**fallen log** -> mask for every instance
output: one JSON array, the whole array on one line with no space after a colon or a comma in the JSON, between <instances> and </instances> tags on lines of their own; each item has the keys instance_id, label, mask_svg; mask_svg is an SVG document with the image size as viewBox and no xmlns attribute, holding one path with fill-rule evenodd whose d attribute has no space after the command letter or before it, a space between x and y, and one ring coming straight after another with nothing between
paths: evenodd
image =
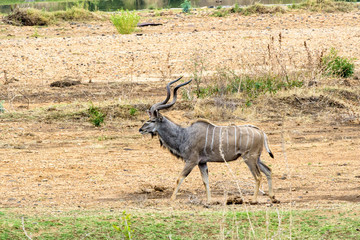
<instances>
[{"instance_id":1,"label":"fallen log","mask_svg":"<svg viewBox=\"0 0 360 240\"><path fill-rule=\"evenodd\" d=\"M158 23L138 23L137 26L140 27L153 26L157 26L162 25L164 24Z\"/></svg>"}]
</instances>

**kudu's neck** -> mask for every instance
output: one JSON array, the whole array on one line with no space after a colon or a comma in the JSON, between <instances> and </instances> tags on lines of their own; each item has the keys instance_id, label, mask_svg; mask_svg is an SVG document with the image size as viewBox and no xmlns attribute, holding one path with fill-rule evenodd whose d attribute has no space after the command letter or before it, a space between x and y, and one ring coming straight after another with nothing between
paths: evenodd
<instances>
[{"instance_id":1,"label":"kudu's neck","mask_svg":"<svg viewBox=\"0 0 360 240\"><path fill-rule=\"evenodd\" d=\"M181 157L180 150L180 145L186 141L186 130L165 117L163 117L163 120L159 125L157 129L158 134L161 142L164 146L170 150L170 152L179 157Z\"/></svg>"}]
</instances>

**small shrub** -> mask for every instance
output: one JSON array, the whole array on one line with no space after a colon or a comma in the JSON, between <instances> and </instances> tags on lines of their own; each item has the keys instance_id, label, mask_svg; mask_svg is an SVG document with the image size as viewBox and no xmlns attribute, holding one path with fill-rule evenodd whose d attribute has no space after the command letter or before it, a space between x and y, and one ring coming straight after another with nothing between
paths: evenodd
<instances>
[{"instance_id":1,"label":"small shrub","mask_svg":"<svg viewBox=\"0 0 360 240\"><path fill-rule=\"evenodd\" d=\"M322 56L321 62L324 68L325 73L336 76L341 77L349 77L353 75L355 66L354 63L354 59L349 59L345 57L342 57L338 56L338 52L333 48L332 47L329 54L323 57Z\"/></svg>"},{"instance_id":2,"label":"small shrub","mask_svg":"<svg viewBox=\"0 0 360 240\"><path fill-rule=\"evenodd\" d=\"M140 16L135 13L137 12L131 12L127 10L126 11L122 10L121 10L119 15L115 14L111 16L111 20L114 25L119 33L122 34L129 34L135 31L135 29L140 19Z\"/></svg>"},{"instance_id":3,"label":"small shrub","mask_svg":"<svg viewBox=\"0 0 360 240\"><path fill-rule=\"evenodd\" d=\"M183 12L186 13L190 13L191 8L191 4L190 0L184 0L184 2L180 5L182 9Z\"/></svg>"},{"instance_id":4,"label":"small shrub","mask_svg":"<svg viewBox=\"0 0 360 240\"><path fill-rule=\"evenodd\" d=\"M216 10L212 15L212 16L217 17L225 17L229 15L229 11L225 9L218 9L220 10Z\"/></svg>"},{"instance_id":5,"label":"small shrub","mask_svg":"<svg viewBox=\"0 0 360 240\"><path fill-rule=\"evenodd\" d=\"M242 8L239 7L238 3L235 3L234 7L232 7L230 11L233 13L238 13L242 12Z\"/></svg>"},{"instance_id":6,"label":"small shrub","mask_svg":"<svg viewBox=\"0 0 360 240\"><path fill-rule=\"evenodd\" d=\"M113 224L113 227L116 231L121 232L126 240L131 240L132 238L132 234L134 231L131 227L131 215L126 213L125 211L122 213L120 226Z\"/></svg>"},{"instance_id":7,"label":"small shrub","mask_svg":"<svg viewBox=\"0 0 360 240\"><path fill-rule=\"evenodd\" d=\"M88 110L90 121L91 122L92 122L94 126L98 127L99 126L103 123L105 118L105 114L102 113L98 107L96 107L92 104L89 108Z\"/></svg>"},{"instance_id":8,"label":"small shrub","mask_svg":"<svg viewBox=\"0 0 360 240\"><path fill-rule=\"evenodd\" d=\"M131 116L135 116L135 115L138 111L136 108L132 107L131 109L130 107L129 113Z\"/></svg>"}]
</instances>

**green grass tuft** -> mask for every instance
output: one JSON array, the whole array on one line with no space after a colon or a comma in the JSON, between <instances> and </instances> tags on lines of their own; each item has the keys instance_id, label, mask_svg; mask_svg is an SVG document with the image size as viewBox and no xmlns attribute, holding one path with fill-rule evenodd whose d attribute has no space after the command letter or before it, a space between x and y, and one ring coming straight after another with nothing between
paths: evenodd
<instances>
[{"instance_id":1,"label":"green grass tuft","mask_svg":"<svg viewBox=\"0 0 360 240\"><path fill-rule=\"evenodd\" d=\"M97 106L96 108L93 104L89 107L88 111L90 120L90 122L92 122L94 126L98 127L103 123L105 118L105 114L101 112L101 111Z\"/></svg>"},{"instance_id":2,"label":"green grass tuft","mask_svg":"<svg viewBox=\"0 0 360 240\"><path fill-rule=\"evenodd\" d=\"M120 34L129 34L135 31L135 29L140 19L140 16L135 12L131 12L127 10L126 11L122 10L121 9L120 14L113 14L110 19Z\"/></svg>"},{"instance_id":3,"label":"green grass tuft","mask_svg":"<svg viewBox=\"0 0 360 240\"><path fill-rule=\"evenodd\" d=\"M338 51L333 48L332 47L329 54L325 55L321 60L321 62L324 68L325 73L335 76L342 77L349 77L353 75L354 73L355 66L354 61L354 59L350 59L345 57L338 56Z\"/></svg>"}]
</instances>

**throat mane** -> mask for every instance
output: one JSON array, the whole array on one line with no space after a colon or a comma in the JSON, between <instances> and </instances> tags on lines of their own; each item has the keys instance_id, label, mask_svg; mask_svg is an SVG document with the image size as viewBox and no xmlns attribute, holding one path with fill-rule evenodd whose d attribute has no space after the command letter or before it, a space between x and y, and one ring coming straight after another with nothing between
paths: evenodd
<instances>
[{"instance_id":1,"label":"throat mane","mask_svg":"<svg viewBox=\"0 0 360 240\"><path fill-rule=\"evenodd\" d=\"M178 150L175 149L169 146L160 136L159 134L159 138L160 146L161 146L169 150L171 154L178 158L182 158L181 155Z\"/></svg>"}]
</instances>

